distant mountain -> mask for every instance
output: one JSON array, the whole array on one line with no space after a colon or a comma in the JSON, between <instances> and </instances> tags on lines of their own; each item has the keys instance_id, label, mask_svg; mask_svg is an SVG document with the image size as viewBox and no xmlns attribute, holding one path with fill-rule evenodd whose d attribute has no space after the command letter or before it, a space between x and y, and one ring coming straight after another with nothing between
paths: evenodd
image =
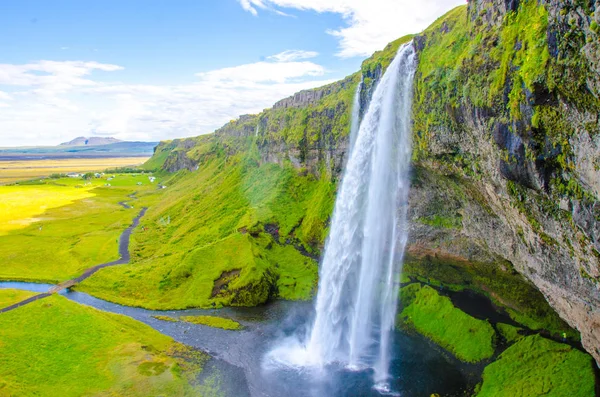
<instances>
[{"instance_id":1,"label":"distant mountain","mask_svg":"<svg viewBox=\"0 0 600 397\"><path fill-rule=\"evenodd\" d=\"M99 137L91 137L89 138L81 136L74 139L68 142L61 143L59 146L96 146L107 145L122 142L124 142L115 138L109 137L105 138Z\"/></svg>"},{"instance_id":2,"label":"distant mountain","mask_svg":"<svg viewBox=\"0 0 600 397\"><path fill-rule=\"evenodd\" d=\"M58 146L40 147L0 147L0 161L4 160L27 159L60 158L82 158L119 157L151 157L158 142L135 142L119 141L115 139L111 143L105 144L100 144L95 141L90 142L88 138L88 144L72 144L73 141Z\"/></svg>"}]
</instances>

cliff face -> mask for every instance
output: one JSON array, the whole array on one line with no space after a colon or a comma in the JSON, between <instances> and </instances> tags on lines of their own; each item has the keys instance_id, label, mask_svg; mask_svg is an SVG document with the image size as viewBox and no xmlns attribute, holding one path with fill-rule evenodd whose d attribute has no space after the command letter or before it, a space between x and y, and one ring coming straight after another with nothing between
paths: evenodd
<instances>
[{"instance_id":1,"label":"cliff face","mask_svg":"<svg viewBox=\"0 0 600 397\"><path fill-rule=\"evenodd\" d=\"M412 40L419 53L419 67L415 79L414 108L414 175L411 196L411 233L406 270L412 276L431 279L446 285L463 285L486 294L531 328L557 332L566 326L546 308L544 298L568 324L580 331L583 345L600 363L600 206L596 203L600 189L600 49L598 1L477 0L452 11ZM333 186L340 175L346 157L352 100L359 80L363 79L360 101L363 115L374 87L400 45L413 37L404 37L364 62L360 72L330 86L298 93L256 116L244 116L210 135L170 144L169 151L160 151L156 163L171 171L201 165L210 152L232 156L254 146L261 163L291 164L303 174L307 170Z\"/></svg>"},{"instance_id":2,"label":"cliff face","mask_svg":"<svg viewBox=\"0 0 600 397\"><path fill-rule=\"evenodd\" d=\"M416 79L414 116L415 122L415 161L431 172L451 177L467 178L471 183L468 193L481 198L488 211L478 211L468 206L461 208L462 220L460 234L488 252L506 259L521 273L534 283L563 319L581 332L583 345L600 363L600 247L598 239L599 208L597 204L600 157L599 91L600 67L598 59L600 41L593 23L596 3L581 1L554 1L538 3L533 1L484 0L470 3L468 8L459 8L431 27L415 40L420 53L420 66Z\"/></svg>"}]
</instances>

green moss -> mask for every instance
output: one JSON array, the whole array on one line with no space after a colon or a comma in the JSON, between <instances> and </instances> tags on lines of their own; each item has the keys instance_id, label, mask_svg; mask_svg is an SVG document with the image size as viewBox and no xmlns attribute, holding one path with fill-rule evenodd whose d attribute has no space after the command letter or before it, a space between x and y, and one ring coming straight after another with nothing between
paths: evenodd
<instances>
[{"instance_id":1,"label":"green moss","mask_svg":"<svg viewBox=\"0 0 600 397\"><path fill-rule=\"evenodd\" d=\"M424 218L418 218L416 221L433 227L439 228L454 229L462 229L462 216L451 216L433 215L435 216Z\"/></svg>"},{"instance_id":2,"label":"green moss","mask_svg":"<svg viewBox=\"0 0 600 397\"><path fill-rule=\"evenodd\" d=\"M511 343L519 340L525 337L519 333L523 329L508 324L498 323L496 327L499 333L504 337L507 342Z\"/></svg>"},{"instance_id":3,"label":"green moss","mask_svg":"<svg viewBox=\"0 0 600 397\"><path fill-rule=\"evenodd\" d=\"M182 316L181 320L189 323L196 324L204 325L212 327L219 328L227 330L237 330L242 329L242 325L237 322L230 319L213 316Z\"/></svg>"},{"instance_id":4,"label":"green moss","mask_svg":"<svg viewBox=\"0 0 600 397\"><path fill-rule=\"evenodd\" d=\"M162 321L171 322L178 322L179 320L172 317L160 315L156 315L151 317Z\"/></svg>"},{"instance_id":5,"label":"green moss","mask_svg":"<svg viewBox=\"0 0 600 397\"><path fill-rule=\"evenodd\" d=\"M542 294L529 282L513 269L509 262L485 263L463 261L453 258L415 257L408 254L402 271L412 278L438 286L457 291L469 289L487 296L496 304L506 310L513 320L532 330L546 330L557 336L566 333L571 340L579 340L579 334L568 326L549 305Z\"/></svg>"},{"instance_id":6,"label":"green moss","mask_svg":"<svg viewBox=\"0 0 600 397\"><path fill-rule=\"evenodd\" d=\"M536 335L527 337L519 341L502 353L498 360L485 368L483 375L483 382L476 396L481 397L507 397L520 396L524 397L545 396L578 396L585 397L595 395L595 378L593 368L593 361L590 356L574 349L567 345L554 342Z\"/></svg>"},{"instance_id":7,"label":"green moss","mask_svg":"<svg viewBox=\"0 0 600 397\"><path fill-rule=\"evenodd\" d=\"M407 326L416 330L455 355L459 359L469 362L478 362L491 357L494 352L495 331L487 321L478 320L455 308L449 298L441 296L431 287L414 284L402 288L401 298L404 308L399 316L402 326Z\"/></svg>"}]
</instances>

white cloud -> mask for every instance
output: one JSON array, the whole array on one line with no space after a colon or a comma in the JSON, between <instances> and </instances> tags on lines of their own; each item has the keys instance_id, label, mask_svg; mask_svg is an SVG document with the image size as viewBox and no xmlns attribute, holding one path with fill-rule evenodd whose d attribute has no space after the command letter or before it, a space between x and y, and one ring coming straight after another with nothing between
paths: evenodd
<instances>
[{"instance_id":1,"label":"white cloud","mask_svg":"<svg viewBox=\"0 0 600 397\"><path fill-rule=\"evenodd\" d=\"M268 57L268 59L280 62L286 62L304 59L308 59L316 57L319 55L318 52L311 51L295 50L288 50Z\"/></svg>"},{"instance_id":2,"label":"white cloud","mask_svg":"<svg viewBox=\"0 0 600 397\"><path fill-rule=\"evenodd\" d=\"M204 81L225 84L232 82L236 84L245 83L284 83L291 80L308 76L315 77L325 75L325 69L321 66L311 62L304 61L302 62L260 62L221 69L203 73L198 73L197 76Z\"/></svg>"},{"instance_id":3,"label":"white cloud","mask_svg":"<svg viewBox=\"0 0 600 397\"><path fill-rule=\"evenodd\" d=\"M463 0L321 0L239 0L243 8L257 16L259 9L273 9L284 8L323 13L327 12L339 14L343 17L348 26L331 29L327 32L339 39L340 50L337 55L341 57L367 56L382 48L389 42L406 34L417 33L421 31L442 14L454 7L465 3Z\"/></svg>"},{"instance_id":4,"label":"white cloud","mask_svg":"<svg viewBox=\"0 0 600 397\"><path fill-rule=\"evenodd\" d=\"M83 77L89 75L95 70L110 72L124 69L120 66L95 62L69 61L62 62L52 61L38 61L38 62L21 65L7 64L0 64L0 85L35 87L42 90L49 90L53 92L65 92L74 87L94 85L98 83Z\"/></svg>"},{"instance_id":5,"label":"white cloud","mask_svg":"<svg viewBox=\"0 0 600 397\"><path fill-rule=\"evenodd\" d=\"M240 114L257 113L270 106L275 102L298 91L330 83L322 77L327 73L321 65L307 61L300 61L316 54L302 51L287 51L260 62L198 73L194 82L178 85L150 85L101 82L94 78L94 71L116 72L124 68L120 66L88 62L61 62L41 61L24 65L0 65L0 85L11 85L10 94L0 91L0 102L10 101L10 106L0 104L0 146L56 144L83 135L113 136L124 140L157 140L197 135L209 133Z\"/></svg>"}]
</instances>

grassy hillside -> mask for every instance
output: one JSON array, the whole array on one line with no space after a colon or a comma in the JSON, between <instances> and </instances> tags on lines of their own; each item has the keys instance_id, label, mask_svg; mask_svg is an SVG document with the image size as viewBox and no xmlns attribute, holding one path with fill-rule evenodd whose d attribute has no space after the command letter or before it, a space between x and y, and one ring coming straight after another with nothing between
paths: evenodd
<instances>
[{"instance_id":1,"label":"grassy hillside","mask_svg":"<svg viewBox=\"0 0 600 397\"><path fill-rule=\"evenodd\" d=\"M152 205L131 240L132 264L103 270L82 284L79 288L102 298L126 304L154 308L208 307L226 305L254 305L265 302L270 296L288 299L309 299L315 290L317 275L317 263L315 258L323 244L333 203L334 185L325 173L319 178L286 164L260 164L254 141L243 138L247 150L230 156L226 150L228 143L208 142L194 150L204 153L198 170L194 172L181 171L164 182L168 185L161 200Z\"/></svg>"},{"instance_id":2,"label":"grassy hillside","mask_svg":"<svg viewBox=\"0 0 600 397\"><path fill-rule=\"evenodd\" d=\"M106 395L146 396L153 395L166 395L173 396L198 395L193 384L196 374L200 372L207 356L177 343L147 326L127 317L103 312L70 301L63 297L55 295L45 299L0 315L0 343L2 350L0 357L0 395L34 395L57 396ZM0 301L12 293L0 289Z\"/></svg>"}]
</instances>

